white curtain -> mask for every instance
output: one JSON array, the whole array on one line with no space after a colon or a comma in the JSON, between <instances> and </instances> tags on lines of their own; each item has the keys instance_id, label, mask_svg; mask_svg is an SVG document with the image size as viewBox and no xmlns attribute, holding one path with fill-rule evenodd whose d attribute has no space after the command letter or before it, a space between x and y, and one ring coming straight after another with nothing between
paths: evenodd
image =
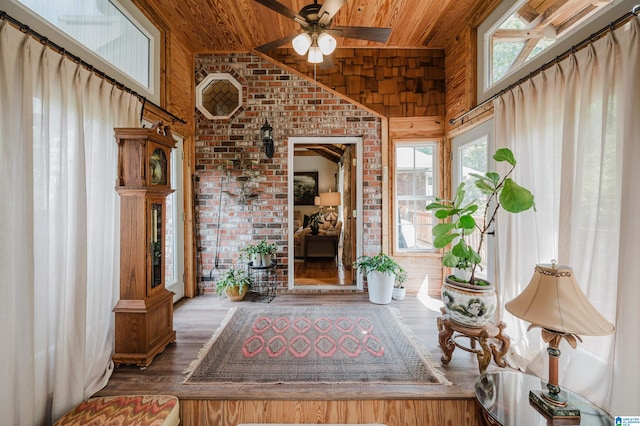
<instances>
[{"instance_id":1,"label":"white curtain","mask_svg":"<svg viewBox=\"0 0 640 426\"><path fill-rule=\"evenodd\" d=\"M630 415L637 412L640 395L640 372L637 356L640 351L640 287L637 262L640 257L640 189L640 20L635 19L505 94L494 102L497 147L510 146L518 161L516 180L535 194L537 210L515 215L501 214L497 228L499 293L503 303L515 298L527 285L537 263L551 263L551 258L572 267L578 282L593 305L618 328L613 336L586 337L576 350L565 344L561 346L560 384L588 398L614 415ZM527 332L525 323L504 311L503 317L508 326L506 330L513 340L512 363L545 379L548 374L547 354L538 329Z\"/></svg>"},{"instance_id":2,"label":"white curtain","mask_svg":"<svg viewBox=\"0 0 640 426\"><path fill-rule=\"evenodd\" d=\"M112 309L118 298L119 242L119 200L114 188L117 151L113 127L137 126L140 103L136 97L115 87L3 21L0 27L0 183L0 283L0 345L0 403L1 423L26 425L49 424L69 409L105 385L112 371L113 323Z\"/></svg>"}]
</instances>

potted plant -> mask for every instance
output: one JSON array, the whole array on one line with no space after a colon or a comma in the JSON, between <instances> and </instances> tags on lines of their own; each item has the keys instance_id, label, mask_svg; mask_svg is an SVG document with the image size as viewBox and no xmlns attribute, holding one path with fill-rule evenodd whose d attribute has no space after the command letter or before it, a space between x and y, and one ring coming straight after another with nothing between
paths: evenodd
<instances>
[{"instance_id":1,"label":"potted plant","mask_svg":"<svg viewBox=\"0 0 640 426\"><path fill-rule=\"evenodd\" d=\"M401 283L400 280L397 276L395 282L392 292L392 299L400 301L405 299L406 294L406 289L402 281Z\"/></svg>"},{"instance_id":2,"label":"potted plant","mask_svg":"<svg viewBox=\"0 0 640 426\"><path fill-rule=\"evenodd\" d=\"M406 271L393 259L384 253L380 253L374 256L360 256L352 265L367 278L369 298L370 302L378 304L387 304L391 302L393 290L396 283L402 284L406 279Z\"/></svg>"},{"instance_id":3,"label":"potted plant","mask_svg":"<svg viewBox=\"0 0 640 426\"><path fill-rule=\"evenodd\" d=\"M219 278L216 284L216 292L220 295L226 293L227 297L232 301L238 301L242 300L252 284L252 280L244 270L232 267L232 268L224 272Z\"/></svg>"},{"instance_id":4,"label":"potted plant","mask_svg":"<svg viewBox=\"0 0 640 426\"><path fill-rule=\"evenodd\" d=\"M320 226L320 224L323 224L324 222L321 212L318 211L310 215L309 225L311 232L312 235L318 235Z\"/></svg>"},{"instance_id":5,"label":"potted plant","mask_svg":"<svg viewBox=\"0 0 640 426\"><path fill-rule=\"evenodd\" d=\"M476 271L482 260L480 253L487 233L497 217L497 213L502 207L506 212L517 213L522 212L534 207L534 197L529 190L519 185L510 177L517 163L512 151L505 147L494 152L493 159L498 162L507 162L511 167L503 178L497 172L488 172L483 175L474 173L470 174L474 179L473 183L477 189L486 195L486 201L480 202L476 200L465 201L465 182L459 183L452 201L436 198L436 202L427 205L426 209L434 212L435 217L443 222L433 227L434 244L435 248L444 248L451 245L450 249L445 251L442 261L443 266L453 268L454 274L447 277L442 288L442 299L448 312L453 320L464 325L479 327L488 322L495 310L496 300L495 290L492 284L475 276ZM469 246L469 236L478 231L478 242L476 247ZM474 217L477 211L482 219L478 222Z\"/></svg>"},{"instance_id":6,"label":"potted plant","mask_svg":"<svg viewBox=\"0 0 640 426\"><path fill-rule=\"evenodd\" d=\"M261 261L261 266L266 267L271 266L271 262L272 258L276 254L277 246L275 243L270 243L264 238L257 246L257 253L259 253ZM254 264L254 266L260 266Z\"/></svg>"},{"instance_id":7,"label":"potted plant","mask_svg":"<svg viewBox=\"0 0 640 426\"><path fill-rule=\"evenodd\" d=\"M251 266L260 267L262 262L261 255L258 249L258 245L254 244L249 244L240 249L240 260L245 260L245 259L249 262L253 265Z\"/></svg>"}]
</instances>

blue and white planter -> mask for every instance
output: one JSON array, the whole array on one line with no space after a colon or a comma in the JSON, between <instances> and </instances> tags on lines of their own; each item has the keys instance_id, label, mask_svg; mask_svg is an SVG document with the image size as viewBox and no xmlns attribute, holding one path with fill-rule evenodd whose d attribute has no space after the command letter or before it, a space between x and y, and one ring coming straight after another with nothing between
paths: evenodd
<instances>
[{"instance_id":1,"label":"blue and white planter","mask_svg":"<svg viewBox=\"0 0 640 426\"><path fill-rule=\"evenodd\" d=\"M459 324L470 327L481 327L491 320L497 305L497 296L493 285L483 286L475 286L454 281L446 278L441 289L441 298L447 312L452 320Z\"/></svg>"}]
</instances>

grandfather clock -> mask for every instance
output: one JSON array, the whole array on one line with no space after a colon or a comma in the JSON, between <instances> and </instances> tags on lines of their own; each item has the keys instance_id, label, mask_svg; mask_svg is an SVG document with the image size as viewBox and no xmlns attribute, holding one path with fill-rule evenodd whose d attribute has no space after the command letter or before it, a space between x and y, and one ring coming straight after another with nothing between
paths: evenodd
<instances>
[{"instance_id":1,"label":"grandfather clock","mask_svg":"<svg viewBox=\"0 0 640 426\"><path fill-rule=\"evenodd\" d=\"M115 314L115 352L112 358L115 364L135 364L141 367L147 367L156 355L164 350L168 344L175 341L177 335L173 329L173 293L167 290L164 283L166 198L172 192L170 175L171 150L175 145L169 127L159 122L148 128L115 128L115 135L118 146L118 164L116 190L120 196L120 298L113 310Z\"/></svg>"}]
</instances>

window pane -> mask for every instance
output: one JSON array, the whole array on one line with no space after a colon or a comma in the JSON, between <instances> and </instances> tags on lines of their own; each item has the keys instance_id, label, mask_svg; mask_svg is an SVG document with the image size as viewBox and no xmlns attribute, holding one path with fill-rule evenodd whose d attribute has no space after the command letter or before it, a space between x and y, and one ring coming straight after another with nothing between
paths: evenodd
<instances>
[{"instance_id":1,"label":"window pane","mask_svg":"<svg viewBox=\"0 0 640 426\"><path fill-rule=\"evenodd\" d=\"M47 0L18 0L53 25L125 73L145 87L150 88L150 39L126 16L108 0L97 0L93 1L79 0L67 0L63 2Z\"/></svg>"},{"instance_id":2,"label":"window pane","mask_svg":"<svg viewBox=\"0 0 640 426\"><path fill-rule=\"evenodd\" d=\"M489 81L489 87L507 75L519 69L524 64L578 28L582 27L604 7L608 5L613 0L603 0L595 2L591 0L567 0L539 1L529 0L520 3L517 9L511 14L502 18L499 27L492 32L488 32L484 35L490 40L490 47L487 51L488 55L484 58L491 66Z\"/></svg>"},{"instance_id":3,"label":"window pane","mask_svg":"<svg viewBox=\"0 0 640 426\"><path fill-rule=\"evenodd\" d=\"M460 169L462 174L461 181L465 183L465 196L463 204L475 200L481 206L485 205L487 196L478 189L474 184L475 178L469 175L472 173L483 174L487 172L487 137L486 135L463 146L459 149ZM486 278L487 262L487 244L483 244L480 254L482 260L481 269L476 271L477 276L481 278ZM469 237L467 242L472 247L478 247L480 235L477 229ZM477 223L482 223L484 212L482 208L473 215Z\"/></svg>"},{"instance_id":4,"label":"window pane","mask_svg":"<svg viewBox=\"0 0 640 426\"><path fill-rule=\"evenodd\" d=\"M412 250L429 251L433 250L432 239L432 213L425 211L425 205L432 201L436 190L434 181L435 149L436 145L432 143L423 143L412 145L403 144L396 146L395 155L396 172L395 177L395 220L396 224L395 231L395 245L397 250Z\"/></svg>"}]
</instances>

